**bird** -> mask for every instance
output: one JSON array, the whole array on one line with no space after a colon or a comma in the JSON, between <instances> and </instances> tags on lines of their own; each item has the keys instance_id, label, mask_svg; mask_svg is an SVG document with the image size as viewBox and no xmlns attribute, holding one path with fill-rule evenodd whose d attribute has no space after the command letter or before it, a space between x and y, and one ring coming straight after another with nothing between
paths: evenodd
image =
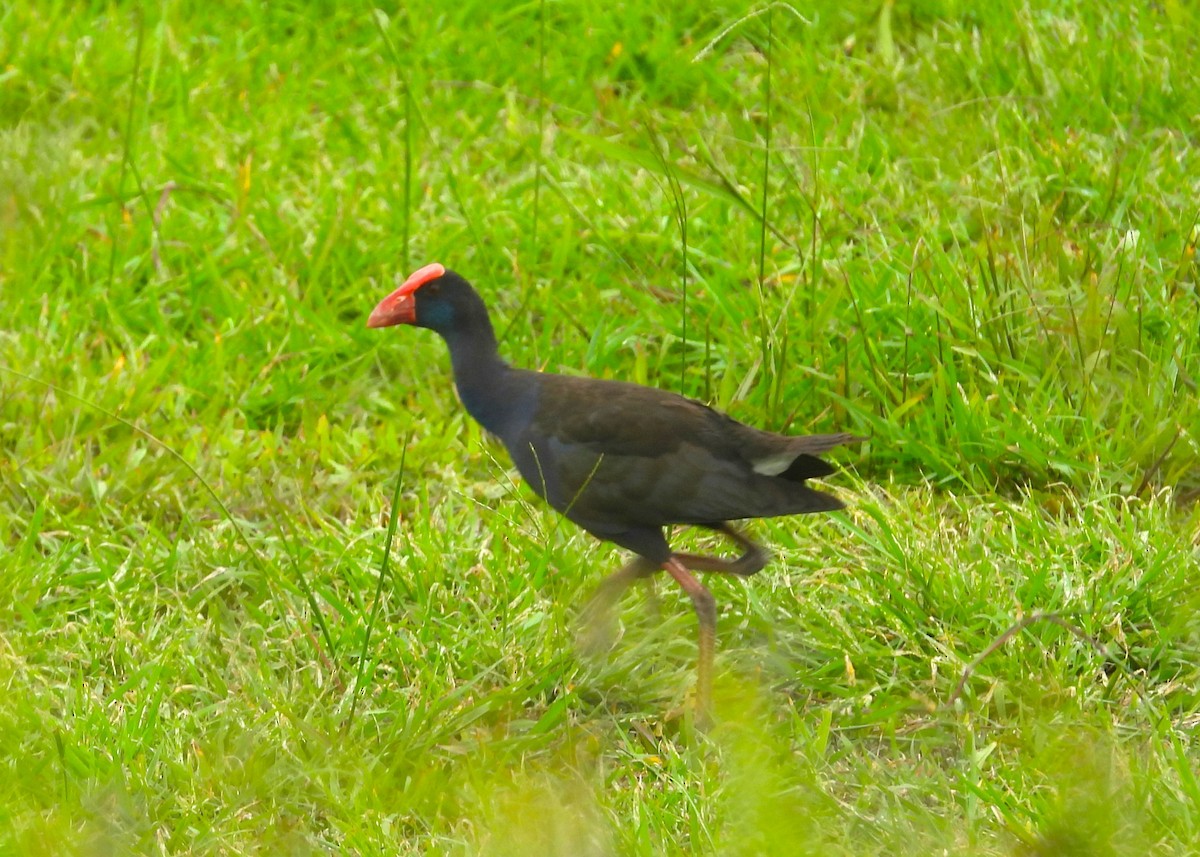
<instances>
[{"instance_id":1,"label":"bird","mask_svg":"<svg viewBox=\"0 0 1200 857\"><path fill-rule=\"evenodd\" d=\"M367 328L409 325L433 330L446 342L459 398L471 417L502 442L523 479L552 508L594 536L632 552L633 559L599 584L591 604L606 611L632 583L664 569L690 598L699 624L695 704L699 723L710 722L717 605L710 591L692 572L715 572L747 577L761 571L769 553L728 521L833 511L845 507L841 499L807 485L807 480L829 476L837 470L818 455L865 438L847 432L788 437L750 427L700 402L672 392L621 381L564 375L516 368L502 358L486 304L468 280L437 262L423 266L379 302L368 317ZM722 533L742 551L733 559L672 551L665 532L674 525L690 525Z\"/></svg>"}]
</instances>

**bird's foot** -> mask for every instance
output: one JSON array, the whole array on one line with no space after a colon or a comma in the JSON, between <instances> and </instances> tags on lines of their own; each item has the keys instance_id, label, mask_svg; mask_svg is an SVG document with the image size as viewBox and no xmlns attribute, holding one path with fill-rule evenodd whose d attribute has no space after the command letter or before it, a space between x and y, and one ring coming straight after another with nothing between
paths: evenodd
<instances>
[{"instance_id":1,"label":"bird's foot","mask_svg":"<svg viewBox=\"0 0 1200 857\"><path fill-rule=\"evenodd\" d=\"M611 650L619 639L620 633L615 610L610 606L599 609L590 609L591 605L581 615L576 632L576 647L581 656L591 659L597 658Z\"/></svg>"}]
</instances>

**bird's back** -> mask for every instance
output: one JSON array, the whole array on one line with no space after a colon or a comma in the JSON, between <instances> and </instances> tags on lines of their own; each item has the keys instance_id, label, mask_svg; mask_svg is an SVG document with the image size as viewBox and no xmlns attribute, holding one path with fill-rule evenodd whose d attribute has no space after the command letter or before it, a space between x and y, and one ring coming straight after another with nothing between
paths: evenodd
<instances>
[{"instance_id":1,"label":"bird's back","mask_svg":"<svg viewBox=\"0 0 1200 857\"><path fill-rule=\"evenodd\" d=\"M841 509L840 500L806 486L803 480L828 475L835 469L815 455L855 439L852 435L781 436L746 426L696 401L669 392L630 383L519 371L521 385L534 389L525 419L503 438L524 478L558 510L593 532L622 527L712 523L739 518L765 517Z\"/></svg>"}]
</instances>

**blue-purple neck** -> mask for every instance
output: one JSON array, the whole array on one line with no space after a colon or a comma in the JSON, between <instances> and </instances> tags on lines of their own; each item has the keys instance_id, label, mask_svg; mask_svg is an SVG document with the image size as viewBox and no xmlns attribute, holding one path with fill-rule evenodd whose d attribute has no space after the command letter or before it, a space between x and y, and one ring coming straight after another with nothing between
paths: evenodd
<instances>
[{"instance_id":1,"label":"blue-purple neck","mask_svg":"<svg viewBox=\"0 0 1200 857\"><path fill-rule=\"evenodd\" d=\"M489 324L487 331L477 330L471 332L453 331L442 334L449 348L456 386L461 400L472 417L490 432L503 436L505 428L516 406L516 391L512 389L512 368L499 356L495 338Z\"/></svg>"}]
</instances>

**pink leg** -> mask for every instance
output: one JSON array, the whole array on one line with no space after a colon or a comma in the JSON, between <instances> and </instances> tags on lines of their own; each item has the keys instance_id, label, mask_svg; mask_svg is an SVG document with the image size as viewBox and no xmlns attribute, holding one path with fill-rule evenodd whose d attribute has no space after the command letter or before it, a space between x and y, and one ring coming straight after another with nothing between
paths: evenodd
<instances>
[{"instance_id":1,"label":"pink leg","mask_svg":"<svg viewBox=\"0 0 1200 857\"><path fill-rule=\"evenodd\" d=\"M697 680L697 716L701 723L707 722L711 709L712 672L715 642L716 608L714 599L709 590L692 575L678 557L674 555L663 564L663 568L678 582L691 599L699 622L699 646Z\"/></svg>"},{"instance_id":2,"label":"pink leg","mask_svg":"<svg viewBox=\"0 0 1200 857\"><path fill-rule=\"evenodd\" d=\"M607 650L611 645L615 634L613 618L613 607L628 587L638 580L649 578L658 570L653 563L643 557L636 557L626 565L603 580L582 612L578 643L584 653L594 655Z\"/></svg>"},{"instance_id":3,"label":"pink leg","mask_svg":"<svg viewBox=\"0 0 1200 857\"><path fill-rule=\"evenodd\" d=\"M767 561L768 555L764 549L728 524L721 524L712 528L727 536L742 548L743 554L736 559L732 560L685 553L676 553L675 557L688 568L697 571L729 573L745 576L750 576L760 571Z\"/></svg>"}]
</instances>

